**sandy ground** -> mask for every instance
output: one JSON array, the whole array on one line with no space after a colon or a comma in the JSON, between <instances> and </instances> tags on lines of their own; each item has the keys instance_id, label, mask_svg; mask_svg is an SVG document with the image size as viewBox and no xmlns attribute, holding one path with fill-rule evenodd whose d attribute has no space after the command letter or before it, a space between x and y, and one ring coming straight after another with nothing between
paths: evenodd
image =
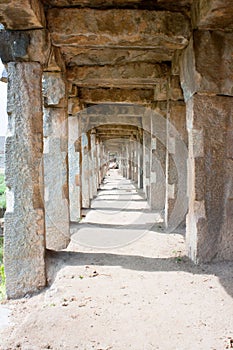
<instances>
[{"instance_id":1,"label":"sandy ground","mask_svg":"<svg viewBox=\"0 0 233 350\"><path fill-rule=\"evenodd\" d=\"M185 248L184 239L181 234L164 234L156 231L155 227L159 228L160 218L159 213L150 213L143 197L138 194L130 182L122 179L113 172L92 204L92 209L80 225L72 224L72 240L67 250L62 252L50 252L47 257L48 275L50 287L36 295L13 301L8 301L0 307L0 350L16 349L29 350L51 349L108 350L152 350L156 349L167 350L173 349L182 350L219 350L233 348L233 263L216 263L198 266L193 265L184 254ZM151 224L156 217L157 227ZM112 232L113 239L107 239Z\"/></svg>"}]
</instances>

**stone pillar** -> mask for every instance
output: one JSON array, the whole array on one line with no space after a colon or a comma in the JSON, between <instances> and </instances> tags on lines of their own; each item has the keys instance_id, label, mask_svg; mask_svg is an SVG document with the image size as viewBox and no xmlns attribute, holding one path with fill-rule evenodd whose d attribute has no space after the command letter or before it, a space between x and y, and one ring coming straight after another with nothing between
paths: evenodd
<instances>
[{"instance_id":1,"label":"stone pillar","mask_svg":"<svg viewBox=\"0 0 233 350\"><path fill-rule=\"evenodd\" d=\"M81 160L80 157L81 145L81 141L79 137L80 129L79 120L78 116L69 115L68 122L68 133L69 137L68 148L69 170L69 192L70 214L70 220L74 222L78 222L81 217L81 193L80 195L81 187L81 181L80 164Z\"/></svg>"},{"instance_id":2,"label":"stone pillar","mask_svg":"<svg viewBox=\"0 0 233 350\"><path fill-rule=\"evenodd\" d=\"M193 36L193 40L185 51L181 59L181 81L187 106L188 151L188 186L189 208L187 219L187 248L189 256L196 262L207 262L213 259L233 259L233 251L232 216L233 209L232 192L232 108L233 97L223 95L232 95L232 56L228 51L232 44L232 37L231 33L204 31L196 31Z\"/></svg>"},{"instance_id":3,"label":"stone pillar","mask_svg":"<svg viewBox=\"0 0 233 350\"><path fill-rule=\"evenodd\" d=\"M69 221L68 182L68 122L67 99L66 85L61 72L44 72L43 77L44 116L44 175L45 197L45 209L46 239L46 249L59 250L66 248L70 242Z\"/></svg>"},{"instance_id":4,"label":"stone pillar","mask_svg":"<svg viewBox=\"0 0 233 350\"><path fill-rule=\"evenodd\" d=\"M231 221L232 198L228 187L232 180L232 173L227 171L232 164L232 160L227 160L227 131L226 127L230 121L231 115L232 97L194 95L187 103L187 121L189 137L188 189L189 197L189 211L187 217L187 244L190 257L197 262L204 262L209 261L215 257L228 258L228 259L233 257L232 235L229 224L229 218Z\"/></svg>"},{"instance_id":5,"label":"stone pillar","mask_svg":"<svg viewBox=\"0 0 233 350\"><path fill-rule=\"evenodd\" d=\"M145 195L148 200L150 199L150 154L151 140L151 136L148 131L143 130L143 187Z\"/></svg>"},{"instance_id":6,"label":"stone pillar","mask_svg":"<svg viewBox=\"0 0 233 350\"><path fill-rule=\"evenodd\" d=\"M136 136L133 141L133 180L137 186L138 184L138 155L137 151L138 153L137 141Z\"/></svg>"},{"instance_id":7,"label":"stone pillar","mask_svg":"<svg viewBox=\"0 0 233 350\"><path fill-rule=\"evenodd\" d=\"M90 207L90 197L91 199L90 190L90 181L89 162L90 157L89 154L89 138L87 133L82 133L81 140L82 164L81 168L82 170L82 208L86 208L85 209Z\"/></svg>"},{"instance_id":8,"label":"stone pillar","mask_svg":"<svg viewBox=\"0 0 233 350\"><path fill-rule=\"evenodd\" d=\"M41 84L42 76L42 69L40 63L27 63L8 63L8 106L9 122L8 135L6 141L6 174L7 196L7 211L5 215L4 259L6 278L6 289L8 298L20 298L28 293L35 292L46 285L45 262L44 256L45 252L44 208L43 201L43 172L43 125L42 102L42 88Z\"/></svg>"},{"instance_id":9,"label":"stone pillar","mask_svg":"<svg viewBox=\"0 0 233 350\"><path fill-rule=\"evenodd\" d=\"M138 171L138 187L139 189L143 188L143 153L142 144L140 139L138 139L137 144L137 155Z\"/></svg>"},{"instance_id":10,"label":"stone pillar","mask_svg":"<svg viewBox=\"0 0 233 350\"><path fill-rule=\"evenodd\" d=\"M96 197L97 195L97 160L96 137L96 133L93 129L91 132L90 138L91 148L91 157L92 175L91 179L92 183L92 198Z\"/></svg>"},{"instance_id":11,"label":"stone pillar","mask_svg":"<svg viewBox=\"0 0 233 350\"><path fill-rule=\"evenodd\" d=\"M96 145L97 161L97 189L98 189L101 183L100 168L101 170L101 161L100 146L100 141L98 137L96 140Z\"/></svg>"},{"instance_id":12,"label":"stone pillar","mask_svg":"<svg viewBox=\"0 0 233 350\"><path fill-rule=\"evenodd\" d=\"M128 166L128 174L127 178L130 179L132 179L132 140L130 139L127 146L127 150Z\"/></svg>"},{"instance_id":13,"label":"stone pillar","mask_svg":"<svg viewBox=\"0 0 233 350\"><path fill-rule=\"evenodd\" d=\"M155 113L153 113L151 120L151 144L150 167L150 198L149 202L151 209L161 211L165 208L165 187L166 179L165 175L166 159L166 148L162 141L157 138L156 135L159 132L156 130L158 122L157 122ZM161 134L164 131L160 130Z\"/></svg>"},{"instance_id":14,"label":"stone pillar","mask_svg":"<svg viewBox=\"0 0 233 350\"><path fill-rule=\"evenodd\" d=\"M181 147L181 143L183 143L183 147L187 150L187 140L186 117L186 109L184 101L170 101L170 109L167 118L168 123L167 124L167 160L166 164L167 168L166 197L165 216L165 224L168 229L169 227L169 223L177 198L178 191L180 186L187 190L187 177L183 177L182 183L180 183L178 170L182 170L177 168L177 163L176 161L178 157L183 165L183 173L187 175L187 160L186 158L187 152L183 152ZM176 223L179 225L185 226L185 216L179 219L182 221ZM187 207L187 196L183 190L184 197L183 202L184 207ZM173 223L170 222L170 225L176 224L172 218ZM184 210L184 216L186 211Z\"/></svg>"}]
</instances>

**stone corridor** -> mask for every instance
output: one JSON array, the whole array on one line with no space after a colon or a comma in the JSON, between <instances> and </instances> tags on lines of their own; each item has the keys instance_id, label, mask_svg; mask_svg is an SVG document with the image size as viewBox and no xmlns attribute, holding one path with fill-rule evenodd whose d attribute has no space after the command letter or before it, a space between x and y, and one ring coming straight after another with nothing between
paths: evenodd
<instances>
[{"instance_id":1,"label":"stone corridor","mask_svg":"<svg viewBox=\"0 0 233 350\"><path fill-rule=\"evenodd\" d=\"M142 191L139 193L132 181L124 178L119 174L120 170L109 170L98 192L97 197L91 202L91 208L87 213L86 217L78 224L71 224L71 230L72 234L71 241L72 245L76 243L91 248L98 248L103 250L113 248L117 248L128 245L141 238L157 224L162 228L163 222L162 213L156 212L151 210Z\"/></svg>"},{"instance_id":2,"label":"stone corridor","mask_svg":"<svg viewBox=\"0 0 233 350\"><path fill-rule=\"evenodd\" d=\"M5 216L4 261L8 298L18 298L43 289L48 283L46 259L50 251L58 252L68 247L71 239L70 228L79 227L80 220L91 206L104 204L97 196L98 189L106 175L110 163L116 159L120 173L127 181L132 180L143 200L134 200L134 192L130 192L130 207L140 203L161 215L163 233L171 234L181 227L185 229L186 254L196 264L214 261L233 261L233 120L232 116L233 80L232 68L233 54L233 4L231 0L158 0L152 1L130 0L112 0L104 2L100 0L9 0L0 4L0 57L5 66L3 81L8 81L8 132L6 140L6 164L7 210ZM78 240L94 239L99 245L97 234L93 239L92 216L101 221L100 209L90 212L80 226ZM119 217L123 221L130 218L140 227L138 234L153 220L149 211L135 212L128 216L126 211L122 210ZM117 230L116 240L131 233ZM101 228L103 235L111 226ZM103 198L109 193L103 189ZM105 245L113 244L106 239ZM154 218L155 225L160 218Z\"/></svg>"}]
</instances>

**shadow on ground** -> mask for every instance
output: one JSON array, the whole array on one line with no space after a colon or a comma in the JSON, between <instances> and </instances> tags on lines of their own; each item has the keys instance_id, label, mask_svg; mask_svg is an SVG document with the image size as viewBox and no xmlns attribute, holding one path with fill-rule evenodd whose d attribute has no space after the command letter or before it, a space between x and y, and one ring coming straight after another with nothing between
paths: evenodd
<instances>
[{"instance_id":1,"label":"shadow on ground","mask_svg":"<svg viewBox=\"0 0 233 350\"><path fill-rule=\"evenodd\" d=\"M161 258L152 258L135 255L125 255L109 253L94 253L96 252L89 253L66 251L58 252L48 251L46 256L47 260L49 284L52 284L59 270L67 266L84 266L88 265L111 266L120 266L124 269L149 272L162 272L183 271L191 274L208 275L214 275L218 277L219 281L229 295L233 298L233 262L220 262L196 265L185 256L181 257Z\"/></svg>"}]
</instances>

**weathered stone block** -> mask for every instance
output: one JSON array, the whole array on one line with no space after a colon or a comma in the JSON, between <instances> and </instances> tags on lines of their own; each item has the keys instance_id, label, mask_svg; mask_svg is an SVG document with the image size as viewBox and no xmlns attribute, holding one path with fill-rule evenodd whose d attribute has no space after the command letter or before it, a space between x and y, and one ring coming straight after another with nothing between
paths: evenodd
<instances>
[{"instance_id":1,"label":"weathered stone block","mask_svg":"<svg viewBox=\"0 0 233 350\"><path fill-rule=\"evenodd\" d=\"M85 66L81 67L77 66L71 67L67 69L67 80L81 87L117 87L128 88L126 87L141 88L154 88L155 83L160 82L160 79L169 73L169 69L168 65L164 64L136 63L130 63L130 64L114 66Z\"/></svg>"},{"instance_id":2,"label":"weathered stone block","mask_svg":"<svg viewBox=\"0 0 233 350\"><path fill-rule=\"evenodd\" d=\"M189 130L190 136L189 148L191 172L189 187L189 214L187 220L187 226L195 232L197 238L191 250L196 251L195 256L198 261L208 261L216 256L218 249L221 250L221 243L222 237L226 237L226 227L227 217L225 204L229 191L229 172L226 172L226 162L227 156L226 139L227 133L226 126L229 122L231 113L232 98L220 96L205 96L195 95L190 102L191 109L187 108L187 113L191 116L190 125L191 129ZM193 128L196 130L202 130L203 134L203 157L194 159ZM197 209L192 205L195 198L202 201L204 207L205 219L199 219L200 215L196 215ZM232 248L233 242L229 243Z\"/></svg>"},{"instance_id":3,"label":"weathered stone block","mask_svg":"<svg viewBox=\"0 0 233 350\"><path fill-rule=\"evenodd\" d=\"M98 47L110 47L119 46L123 47L146 46L158 48L179 49L186 47L190 33L190 28L188 19L182 14L177 12L173 13L166 11L153 11L108 9L110 10L100 11L93 9L87 9L68 8L60 10L55 8L48 11L47 17L49 29L52 35L53 41L56 45L66 44L66 46L89 47L87 46Z\"/></svg>"},{"instance_id":4,"label":"weathered stone block","mask_svg":"<svg viewBox=\"0 0 233 350\"><path fill-rule=\"evenodd\" d=\"M69 98L68 101L68 114L71 115L75 115L81 110L80 99L77 97L72 97L74 98Z\"/></svg>"},{"instance_id":5,"label":"weathered stone block","mask_svg":"<svg viewBox=\"0 0 233 350\"><path fill-rule=\"evenodd\" d=\"M0 30L0 35L1 57L3 63L6 63L14 61L21 62L25 62L32 61L39 62L43 65L46 66L48 62L50 50L50 37L47 30L11 31Z\"/></svg>"},{"instance_id":6,"label":"weathered stone block","mask_svg":"<svg viewBox=\"0 0 233 350\"><path fill-rule=\"evenodd\" d=\"M8 208L5 217L5 237L4 241L5 249L4 259L5 265L7 296L10 298L16 298L21 297L28 293L34 292L46 285L44 253L45 253L44 211L42 202L43 190L39 185L43 185L43 180L41 176L41 169L43 169L42 156L43 141L41 136L43 131L41 81L42 73L42 69L39 63L10 63L8 66L8 77L9 81L8 88L9 133L6 142L6 182L8 189Z\"/></svg>"},{"instance_id":7,"label":"weathered stone block","mask_svg":"<svg viewBox=\"0 0 233 350\"><path fill-rule=\"evenodd\" d=\"M46 24L45 19L43 6L40 0L9 0L7 1L1 2L0 7L0 21L7 29L14 30L23 30L43 28Z\"/></svg>"},{"instance_id":8,"label":"weathered stone block","mask_svg":"<svg viewBox=\"0 0 233 350\"><path fill-rule=\"evenodd\" d=\"M46 107L66 107L67 103L66 86L65 81L64 81L61 73L55 72L45 72L43 75L43 79L42 81L44 102Z\"/></svg>"},{"instance_id":9,"label":"weathered stone block","mask_svg":"<svg viewBox=\"0 0 233 350\"><path fill-rule=\"evenodd\" d=\"M172 59L173 50L171 49L160 48L152 49L145 49L141 48L140 50L136 48L120 48L116 49L107 47L103 48L82 48L70 46L61 47L62 53L65 60L68 65L86 66L107 65L124 64L136 62L145 62L149 63L154 62L163 62L168 61Z\"/></svg>"},{"instance_id":10,"label":"weathered stone block","mask_svg":"<svg viewBox=\"0 0 233 350\"><path fill-rule=\"evenodd\" d=\"M218 29L233 28L233 22L232 18L233 12L233 4L231 0L197 0L193 1L192 12L192 23L194 28L215 30Z\"/></svg>"},{"instance_id":11,"label":"weathered stone block","mask_svg":"<svg viewBox=\"0 0 233 350\"><path fill-rule=\"evenodd\" d=\"M79 98L86 103L97 103L120 102L126 102L142 104L148 103L153 100L153 89L130 89L108 88L100 88L96 89L80 88L79 91Z\"/></svg>"},{"instance_id":12,"label":"weathered stone block","mask_svg":"<svg viewBox=\"0 0 233 350\"><path fill-rule=\"evenodd\" d=\"M44 182L46 194L45 203L46 245L46 249L58 250L66 248L70 240L69 223L69 209L67 189L67 172L68 138L68 130L66 110L61 108L44 108L44 141L46 145L44 149Z\"/></svg>"},{"instance_id":13,"label":"weathered stone block","mask_svg":"<svg viewBox=\"0 0 233 350\"><path fill-rule=\"evenodd\" d=\"M233 39L231 33L219 31L195 31L193 37L193 42L191 39L189 46L185 49L183 54L181 57L181 84L184 94L186 102L194 93L198 92L208 94L218 94L233 96L233 57L232 53Z\"/></svg>"},{"instance_id":14,"label":"weathered stone block","mask_svg":"<svg viewBox=\"0 0 233 350\"><path fill-rule=\"evenodd\" d=\"M47 67L45 67L44 71L55 72L63 72L66 70L65 63L61 55L61 53L60 48L52 46L51 45L51 49L48 61Z\"/></svg>"}]
</instances>

